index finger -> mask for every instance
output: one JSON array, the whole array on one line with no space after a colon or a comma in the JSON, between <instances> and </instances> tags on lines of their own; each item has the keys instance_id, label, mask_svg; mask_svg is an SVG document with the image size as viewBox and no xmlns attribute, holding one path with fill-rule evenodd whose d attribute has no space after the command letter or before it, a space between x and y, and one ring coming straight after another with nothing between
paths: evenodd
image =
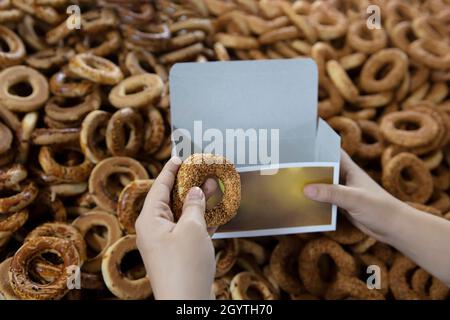
<instances>
[{"instance_id":1,"label":"index finger","mask_svg":"<svg viewBox=\"0 0 450 320\"><path fill-rule=\"evenodd\" d=\"M169 205L170 200L170 196L173 186L181 161L178 157L172 157L166 164L158 176L155 180L149 192L146 197L144 204L144 208L147 209L151 206L165 205Z\"/></svg>"}]
</instances>

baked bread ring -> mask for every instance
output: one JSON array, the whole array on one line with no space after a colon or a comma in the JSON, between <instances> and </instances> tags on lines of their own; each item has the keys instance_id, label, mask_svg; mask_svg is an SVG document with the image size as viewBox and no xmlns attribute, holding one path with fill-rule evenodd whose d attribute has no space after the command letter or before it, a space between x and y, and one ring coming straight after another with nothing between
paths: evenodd
<instances>
[{"instance_id":1,"label":"baked bread ring","mask_svg":"<svg viewBox=\"0 0 450 320\"><path fill-rule=\"evenodd\" d=\"M408 65L408 59L406 54L401 50L393 48L383 49L370 56L362 68L360 76L360 85L363 90L369 93L381 92L391 90L399 86L406 73ZM392 65L391 69L382 75L382 78L377 78L377 76L385 65Z\"/></svg>"},{"instance_id":2,"label":"baked bread ring","mask_svg":"<svg viewBox=\"0 0 450 320\"><path fill-rule=\"evenodd\" d=\"M256 274L249 272L241 272L234 276L230 284L230 289L231 295L233 300L251 300L255 299L260 300L276 300L278 297L271 289L268 283L264 279L264 278ZM255 290L257 293L256 297L250 296L249 291L250 288Z\"/></svg>"},{"instance_id":3,"label":"baked bread ring","mask_svg":"<svg viewBox=\"0 0 450 320\"><path fill-rule=\"evenodd\" d=\"M3 232L11 232L13 233L20 229L27 221L29 216L28 211L28 209L23 209L19 211L17 211L17 212L5 215L4 214L0 215L0 233Z\"/></svg>"},{"instance_id":4,"label":"baked bread ring","mask_svg":"<svg viewBox=\"0 0 450 320\"><path fill-rule=\"evenodd\" d=\"M0 168L0 190L5 188L9 188L17 186L18 184L26 178L28 173L26 169L23 165L19 164L15 164L10 166Z\"/></svg>"},{"instance_id":5,"label":"baked bread ring","mask_svg":"<svg viewBox=\"0 0 450 320\"><path fill-rule=\"evenodd\" d=\"M98 206L110 212L115 212L117 207L117 202L119 195L123 188L119 186L117 192L111 192L107 187L110 177L115 174L124 175L131 181L136 180L141 180L149 178L146 170L139 162L131 158L125 157L112 157L103 160L96 165L89 178L89 190Z\"/></svg>"},{"instance_id":6,"label":"baked bread ring","mask_svg":"<svg viewBox=\"0 0 450 320\"><path fill-rule=\"evenodd\" d=\"M38 157L39 162L42 168L46 174L51 175L60 179L66 182L84 182L89 177L94 166L85 156L81 163L76 163L72 166L69 160L67 164L61 164L57 162L55 158L57 154L63 151L71 151L79 153L78 147L67 146L57 147L41 146Z\"/></svg>"},{"instance_id":7,"label":"baked bread ring","mask_svg":"<svg viewBox=\"0 0 450 320\"><path fill-rule=\"evenodd\" d=\"M383 294L376 290L370 290L366 283L356 277L353 277L342 274L338 274L336 280L331 284L326 293L325 299L330 300L348 299L365 300L385 300Z\"/></svg>"},{"instance_id":8,"label":"baked bread ring","mask_svg":"<svg viewBox=\"0 0 450 320\"><path fill-rule=\"evenodd\" d=\"M143 120L139 112L130 108L124 108L115 112L109 120L106 130L106 142L108 150L114 156L122 156L135 157L141 148L144 134L143 131Z\"/></svg>"},{"instance_id":9,"label":"baked bread ring","mask_svg":"<svg viewBox=\"0 0 450 320\"><path fill-rule=\"evenodd\" d=\"M338 116L328 119L328 123L334 130L338 132L341 137L341 141L342 147L350 156L354 155L358 150L360 146L362 137L362 133L360 128L355 121L345 117L341 116Z\"/></svg>"},{"instance_id":10,"label":"baked bread ring","mask_svg":"<svg viewBox=\"0 0 450 320\"><path fill-rule=\"evenodd\" d=\"M101 104L101 97L100 92L97 87L91 93L86 95L81 98L71 98L58 97L54 96L48 101L45 107L45 112L48 116L54 120L68 123L73 122L78 122L84 118L89 112L99 109Z\"/></svg>"},{"instance_id":11,"label":"baked bread ring","mask_svg":"<svg viewBox=\"0 0 450 320\"><path fill-rule=\"evenodd\" d=\"M296 238L285 238L282 238L272 252L270 259L270 270L273 277L278 286L288 293L291 294L299 294L305 291L298 275L298 257L302 247L302 243L300 239Z\"/></svg>"},{"instance_id":12,"label":"baked bread ring","mask_svg":"<svg viewBox=\"0 0 450 320\"><path fill-rule=\"evenodd\" d=\"M123 230L128 234L135 234L135 224L136 220L139 215L144 203L145 198L151 187L154 181L155 180L134 180L125 187L120 194L118 201L117 212L117 216L120 224Z\"/></svg>"},{"instance_id":13,"label":"baked bread ring","mask_svg":"<svg viewBox=\"0 0 450 320\"><path fill-rule=\"evenodd\" d=\"M429 200L433 192L433 180L429 171L418 157L410 153L402 152L392 158L383 169L382 183L384 188L393 195L401 200L406 201L414 202L422 204ZM406 182L405 181L401 173L406 169L410 180Z\"/></svg>"},{"instance_id":14,"label":"baked bread ring","mask_svg":"<svg viewBox=\"0 0 450 320\"><path fill-rule=\"evenodd\" d=\"M69 71L68 67L65 66L51 77L49 83L51 92L56 96L60 96L69 98L78 97L84 97L92 91L94 87L94 83L89 80L83 79L76 76Z\"/></svg>"},{"instance_id":15,"label":"baked bread ring","mask_svg":"<svg viewBox=\"0 0 450 320\"><path fill-rule=\"evenodd\" d=\"M10 284L9 279L8 271L13 257L10 257L2 261L0 264L0 300L20 300L20 297L15 293Z\"/></svg>"},{"instance_id":16,"label":"baked bread ring","mask_svg":"<svg viewBox=\"0 0 450 320\"><path fill-rule=\"evenodd\" d=\"M240 176L236 171L232 163L223 157L210 154L193 154L183 162L178 171L173 192L173 210L176 221L181 217L184 199L191 188L195 186L200 187L209 176L215 176L223 182L225 189L221 202L211 209L207 209L205 213L205 219L208 227L219 226L224 224L231 220L236 214L240 203L241 194L240 183Z\"/></svg>"},{"instance_id":17,"label":"baked bread ring","mask_svg":"<svg viewBox=\"0 0 450 320\"><path fill-rule=\"evenodd\" d=\"M31 68L24 66L14 66L0 71L0 102L1 100L7 109L16 112L29 112L37 110L45 104L49 96L49 91L47 79L39 72ZM20 89L20 87L16 90L16 85L19 85L24 83L30 86L31 93L26 89Z\"/></svg>"},{"instance_id":18,"label":"baked bread ring","mask_svg":"<svg viewBox=\"0 0 450 320\"><path fill-rule=\"evenodd\" d=\"M69 70L76 75L82 78L87 79L99 84L111 85L115 85L123 79L123 74L119 67L112 62L104 58L87 53L81 53L70 59L69 64Z\"/></svg>"},{"instance_id":19,"label":"baked bread ring","mask_svg":"<svg viewBox=\"0 0 450 320\"><path fill-rule=\"evenodd\" d=\"M144 74L135 75L127 78L115 86L111 91L109 95L109 100L114 107L121 108L129 107L134 108L139 108L156 102L161 96L163 88L163 83L160 77L155 74L144 73Z\"/></svg>"},{"instance_id":20,"label":"baked bread ring","mask_svg":"<svg viewBox=\"0 0 450 320\"><path fill-rule=\"evenodd\" d=\"M300 277L306 289L311 293L318 296L324 296L329 288L333 283L333 277L340 273L351 277L356 275L356 264L354 258L344 250L342 248L338 243L328 238L320 238L318 239L312 240L305 245L301 251L299 258L299 271ZM318 266L320 258L324 255L328 255L334 262L337 268L335 271L330 273L331 279L323 279Z\"/></svg>"},{"instance_id":21,"label":"baked bread ring","mask_svg":"<svg viewBox=\"0 0 450 320\"><path fill-rule=\"evenodd\" d=\"M80 265L80 260L78 252L74 245L69 241L63 239L51 237L39 237L30 240L21 246L16 252L11 262L9 270L9 277L11 286L16 294L23 299L43 300L58 299L62 298L69 290L67 282L69 276L66 272L61 272L57 278L52 282L45 284L39 284L30 279L28 272L28 267L30 263L34 258L47 252L55 254L62 259L65 271L70 267Z\"/></svg>"},{"instance_id":22,"label":"baked bread ring","mask_svg":"<svg viewBox=\"0 0 450 320\"><path fill-rule=\"evenodd\" d=\"M80 232L74 227L65 223L57 222L51 223L45 223L40 225L29 233L25 239L25 242L38 237L54 237L64 239L70 241L75 246L78 251L81 262L84 262L87 258L86 248L86 244Z\"/></svg>"},{"instance_id":23,"label":"baked bread ring","mask_svg":"<svg viewBox=\"0 0 450 320\"><path fill-rule=\"evenodd\" d=\"M62 144L67 143L78 142L80 134L80 129L76 128L56 129L43 128L39 128L34 130L31 137L33 143L37 145L50 145L62 143Z\"/></svg>"},{"instance_id":24,"label":"baked bread ring","mask_svg":"<svg viewBox=\"0 0 450 320\"><path fill-rule=\"evenodd\" d=\"M434 119L430 115L408 110L406 111L392 112L383 117L380 124L380 129L384 137L390 142L403 147L416 147L425 145L435 139L438 133L439 129L438 125ZM414 125L419 128L415 130L407 130L401 129L401 125L413 124Z\"/></svg>"},{"instance_id":25,"label":"baked bread ring","mask_svg":"<svg viewBox=\"0 0 450 320\"><path fill-rule=\"evenodd\" d=\"M18 64L24 59L26 54L26 50L21 38L17 36L14 32L5 26L1 25L0 28L0 40L7 45L7 50L0 49L0 67L4 68L9 66Z\"/></svg>"},{"instance_id":26,"label":"baked bread ring","mask_svg":"<svg viewBox=\"0 0 450 320\"><path fill-rule=\"evenodd\" d=\"M93 257L88 257L82 266L82 270L91 273L95 273L101 271L101 267L102 259L107 249L121 237L122 233L117 218L113 215L103 211L97 210L93 210L74 220L72 224L82 235L85 239L89 231L96 226L101 226L107 228L107 233L105 246Z\"/></svg>"},{"instance_id":27,"label":"baked bread ring","mask_svg":"<svg viewBox=\"0 0 450 320\"><path fill-rule=\"evenodd\" d=\"M137 251L136 240L136 235L127 235L118 240L108 248L103 257L101 266L103 278L107 287L113 294L122 299L130 300L145 299L149 297L152 293L150 282L146 275L137 279L130 279L119 270L123 259L127 254L133 251Z\"/></svg>"},{"instance_id":28,"label":"baked bread ring","mask_svg":"<svg viewBox=\"0 0 450 320\"><path fill-rule=\"evenodd\" d=\"M0 214L11 213L17 212L23 209L32 203L35 199L38 194L38 189L35 183L31 181L24 181L19 186L19 191L15 188L6 188L15 193L12 195L0 198Z\"/></svg>"},{"instance_id":29,"label":"baked bread ring","mask_svg":"<svg viewBox=\"0 0 450 320\"><path fill-rule=\"evenodd\" d=\"M4 154L6 152L10 150L13 140L13 135L10 129L2 123L0 121L0 135L2 138L2 140L0 142L0 154Z\"/></svg>"},{"instance_id":30,"label":"baked bread ring","mask_svg":"<svg viewBox=\"0 0 450 320\"><path fill-rule=\"evenodd\" d=\"M159 150L162 145L164 141L165 135L165 127L164 120L160 112L156 107L151 106L146 110L147 120L145 124L144 141L144 149L148 154L153 154Z\"/></svg>"},{"instance_id":31,"label":"baked bread ring","mask_svg":"<svg viewBox=\"0 0 450 320\"><path fill-rule=\"evenodd\" d=\"M108 157L109 153L107 147L101 147L102 143L106 138L106 129L111 116L108 112L100 110L96 110L89 113L84 119L81 126L80 137L80 146L83 153L91 162L96 164Z\"/></svg>"},{"instance_id":32,"label":"baked bread ring","mask_svg":"<svg viewBox=\"0 0 450 320\"><path fill-rule=\"evenodd\" d=\"M215 250L216 270L215 277L217 278L223 276L232 269L236 262L239 252L239 243L237 239L224 239L222 240L214 240L213 242Z\"/></svg>"}]
</instances>

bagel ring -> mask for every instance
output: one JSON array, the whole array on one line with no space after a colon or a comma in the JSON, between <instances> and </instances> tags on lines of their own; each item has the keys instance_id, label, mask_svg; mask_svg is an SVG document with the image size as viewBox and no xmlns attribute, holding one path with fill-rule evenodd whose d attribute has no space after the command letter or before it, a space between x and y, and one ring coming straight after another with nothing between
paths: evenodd
<instances>
[{"instance_id":1,"label":"bagel ring","mask_svg":"<svg viewBox=\"0 0 450 320\"><path fill-rule=\"evenodd\" d=\"M113 294L122 299L130 300L145 299L149 297L152 293L150 282L146 275L137 279L130 279L120 271L120 267L122 260L127 253L137 250L136 241L136 235L128 235L119 239L107 249L103 257L101 266L103 278L107 287Z\"/></svg>"},{"instance_id":2,"label":"bagel ring","mask_svg":"<svg viewBox=\"0 0 450 320\"><path fill-rule=\"evenodd\" d=\"M177 174L175 185L173 192L173 207L174 215L177 221L181 217L183 204L185 198L191 188L196 186L200 187L209 176L215 176L223 182L225 189L221 202L211 209L207 209L205 213L205 219L208 227L219 226L228 222L236 215L240 202L241 195L240 178L232 163L223 157L210 154L195 154L188 157L181 165Z\"/></svg>"},{"instance_id":3,"label":"bagel ring","mask_svg":"<svg viewBox=\"0 0 450 320\"><path fill-rule=\"evenodd\" d=\"M126 108L124 107L139 108L151 104L161 97L163 87L163 83L160 77L155 74L144 73L132 76L125 79L115 86L111 91L109 95L109 99L112 105L118 108Z\"/></svg>"},{"instance_id":4,"label":"bagel ring","mask_svg":"<svg viewBox=\"0 0 450 320\"><path fill-rule=\"evenodd\" d=\"M119 194L113 194L107 190L108 179L111 175L116 174L126 175L131 181L136 180L149 179L148 174L144 167L137 161L131 158L125 157L111 157L103 160L98 163L93 170L89 178L89 190L98 206L110 212L115 212L116 210ZM123 191L122 187L119 191Z\"/></svg>"},{"instance_id":5,"label":"bagel ring","mask_svg":"<svg viewBox=\"0 0 450 320\"><path fill-rule=\"evenodd\" d=\"M421 203L422 204L429 200L433 192L433 180L429 171L421 159L410 153L402 152L392 158L383 169L382 184L385 189L400 200ZM415 186L412 191L405 187L405 181L402 175L403 170L407 170L407 171L411 180L406 184Z\"/></svg>"},{"instance_id":6,"label":"bagel ring","mask_svg":"<svg viewBox=\"0 0 450 320\"><path fill-rule=\"evenodd\" d=\"M100 110L94 110L89 113L84 119L81 126L80 137L80 147L84 154L91 162L96 164L109 156L109 152L106 146L103 150L100 144L106 139L106 129L111 116L108 112Z\"/></svg>"},{"instance_id":7,"label":"bagel ring","mask_svg":"<svg viewBox=\"0 0 450 320\"><path fill-rule=\"evenodd\" d=\"M85 96L78 98L67 98L56 96L50 98L45 107L45 111L46 115L50 117L54 120L65 122L78 122L84 118L91 111L99 109L101 104L101 99L100 90L96 89Z\"/></svg>"},{"instance_id":8,"label":"bagel ring","mask_svg":"<svg viewBox=\"0 0 450 320\"><path fill-rule=\"evenodd\" d=\"M1 24L0 29L0 39L7 44L9 50L4 51L0 48L0 67L5 67L18 64L24 59L26 54L26 50L21 38L17 36L14 32Z\"/></svg>"},{"instance_id":9,"label":"bagel ring","mask_svg":"<svg viewBox=\"0 0 450 320\"><path fill-rule=\"evenodd\" d=\"M81 262L85 261L87 257L86 248L86 244L82 236L78 230L74 227L70 225L64 223L58 222L52 222L50 223L45 223L40 225L29 233L25 239L24 243L25 242L38 237L54 237L64 239L72 242L78 251L80 258Z\"/></svg>"},{"instance_id":10,"label":"bagel ring","mask_svg":"<svg viewBox=\"0 0 450 320\"><path fill-rule=\"evenodd\" d=\"M42 146L39 152L38 159L41 166L45 173L61 179L66 182L82 182L86 180L89 176L94 166L85 156L81 163L72 165L69 163L65 164L61 164L56 161L55 157L57 153L63 150L68 150L76 152L79 152L78 148L70 147L72 146L68 145L61 148L57 147Z\"/></svg>"},{"instance_id":11,"label":"bagel ring","mask_svg":"<svg viewBox=\"0 0 450 320\"><path fill-rule=\"evenodd\" d=\"M12 213L17 212L23 209L29 205L34 201L38 194L38 187L34 182L30 181L25 181L20 184L20 189L16 191L16 188L8 188L16 194L0 198L0 214Z\"/></svg>"},{"instance_id":12,"label":"bagel ring","mask_svg":"<svg viewBox=\"0 0 450 320\"><path fill-rule=\"evenodd\" d=\"M123 74L119 67L112 62L104 58L87 53L80 53L75 56L69 60L69 70L76 75L82 78L87 79L96 83L101 84L110 85L114 85L120 82L123 78Z\"/></svg>"},{"instance_id":13,"label":"bagel ring","mask_svg":"<svg viewBox=\"0 0 450 320\"><path fill-rule=\"evenodd\" d=\"M298 274L298 257L302 247L302 243L300 239L296 238L282 238L272 252L270 259L270 270L273 277L278 286L288 293L291 294L298 294L302 293L304 289Z\"/></svg>"},{"instance_id":14,"label":"bagel ring","mask_svg":"<svg viewBox=\"0 0 450 320\"><path fill-rule=\"evenodd\" d=\"M390 142L403 147L415 147L422 146L432 141L438 134L439 128L437 123L430 115L408 110L409 111L399 111L388 114L381 119L380 129L384 137ZM412 124L420 128L414 130L409 130L399 129L399 125Z\"/></svg>"},{"instance_id":15,"label":"bagel ring","mask_svg":"<svg viewBox=\"0 0 450 320\"><path fill-rule=\"evenodd\" d=\"M371 55L365 63L361 71L360 78L360 85L363 90L369 93L381 92L391 90L397 87L403 79L408 68L408 59L406 54L401 50L393 48L383 49ZM382 71L384 65L392 65L391 69L379 79L377 78L377 74Z\"/></svg>"},{"instance_id":16,"label":"bagel ring","mask_svg":"<svg viewBox=\"0 0 450 320\"><path fill-rule=\"evenodd\" d=\"M255 298L249 296L248 290L251 288L258 292L258 296L256 299L269 300L275 300L279 297L273 291L267 282L260 276L254 273L248 272L247 271L236 274L231 281L230 285L230 289L231 295L233 300L251 300Z\"/></svg>"},{"instance_id":17,"label":"bagel ring","mask_svg":"<svg viewBox=\"0 0 450 320\"><path fill-rule=\"evenodd\" d=\"M109 120L106 130L106 142L109 152L114 156L122 156L135 157L141 148L144 133L143 132L143 120L139 112L131 108L123 108L115 112Z\"/></svg>"},{"instance_id":18,"label":"bagel ring","mask_svg":"<svg viewBox=\"0 0 450 320\"><path fill-rule=\"evenodd\" d=\"M216 266L216 270L215 277L217 278L223 276L232 269L236 262L239 252L239 243L237 239L222 239L220 240L214 240L214 246L216 254L215 253Z\"/></svg>"},{"instance_id":19,"label":"bagel ring","mask_svg":"<svg viewBox=\"0 0 450 320\"><path fill-rule=\"evenodd\" d=\"M61 299L69 290L67 285L68 275L65 271L70 267L80 265L80 260L78 252L74 245L69 241L63 239L51 237L37 237L25 243L18 249L13 258L10 265L9 272L10 283L15 293L23 299L43 300L46 299ZM50 252L57 255L62 259L64 267L64 272L61 272L55 280L47 284L39 284L30 279L28 272L28 267L31 261L38 256L46 252Z\"/></svg>"},{"instance_id":20,"label":"bagel ring","mask_svg":"<svg viewBox=\"0 0 450 320\"><path fill-rule=\"evenodd\" d=\"M117 216L120 224L123 230L128 234L135 234L135 224L136 220L139 215L144 203L145 198L150 189L152 185L154 180L134 180L125 187L120 194L118 202L117 211Z\"/></svg>"},{"instance_id":21,"label":"bagel ring","mask_svg":"<svg viewBox=\"0 0 450 320\"><path fill-rule=\"evenodd\" d=\"M88 257L81 269L86 272L93 273L101 271L102 259L107 249L123 235L118 221L114 215L98 210L93 210L74 220L72 224L86 240L86 236L91 229L97 226L101 226L107 228L107 233L105 246L93 257Z\"/></svg>"},{"instance_id":22,"label":"bagel ring","mask_svg":"<svg viewBox=\"0 0 450 320\"><path fill-rule=\"evenodd\" d=\"M47 79L39 72L31 68L19 65L21 66L15 66L5 69L0 72L0 99L9 110L16 112L29 112L37 110L45 104L49 96L49 89ZM17 93L13 91L15 86L20 84L25 83L31 87L31 94L26 91L21 92L20 89Z\"/></svg>"},{"instance_id":23,"label":"bagel ring","mask_svg":"<svg viewBox=\"0 0 450 320\"><path fill-rule=\"evenodd\" d=\"M337 116L332 118L328 119L328 124L336 131L340 134L342 141L342 148L351 156L357 152L361 145L362 133L360 128L356 122L348 118L341 116Z\"/></svg>"},{"instance_id":24,"label":"bagel ring","mask_svg":"<svg viewBox=\"0 0 450 320\"><path fill-rule=\"evenodd\" d=\"M94 87L94 83L89 80L83 79L78 77L71 73L67 67L63 67L63 68L54 74L50 79L49 83L51 92L56 96L60 96L70 98L79 97L83 97L92 92Z\"/></svg>"},{"instance_id":25,"label":"bagel ring","mask_svg":"<svg viewBox=\"0 0 450 320\"><path fill-rule=\"evenodd\" d=\"M300 277L306 289L311 293L318 296L324 296L329 287L333 282L325 281L328 279L322 279L318 266L320 258L324 255L328 255L335 263L337 267L336 274L340 273L349 276L354 276L356 273L356 264L354 258L343 250L341 246L336 242L328 238L320 238L318 239L312 240L305 245L301 251L299 258L299 271Z\"/></svg>"}]
</instances>

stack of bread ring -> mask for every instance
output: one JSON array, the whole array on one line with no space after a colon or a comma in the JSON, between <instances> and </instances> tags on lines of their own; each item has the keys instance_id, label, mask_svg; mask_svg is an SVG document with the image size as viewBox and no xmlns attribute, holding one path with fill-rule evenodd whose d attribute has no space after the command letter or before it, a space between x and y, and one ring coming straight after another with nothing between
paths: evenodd
<instances>
[{"instance_id":1,"label":"stack of bread ring","mask_svg":"<svg viewBox=\"0 0 450 320\"><path fill-rule=\"evenodd\" d=\"M134 1L106 0L0 0L0 297L6 299L145 299L152 298L152 290L136 248L134 224L145 196L170 154L171 149L170 134L168 74L173 63L187 61L288 59L310 57L317 62L319 74L319 96L318 113L342 136L342 146L359 165L394 196L427 213L450 219L450 93L450 3L446 0L335 0L309 1L261 0L177 0ZM341 216L335 232L246 239L215 240L217 267L214 291L218 299L449 299L449 289L396 250L363 234ZM366 285L366 267L377 264L381 271L381 290L369 290ZM79 5L81 29L71 28L66 11L69 5ZM367 10L370 5L380 10L380 25L370 28L371 14ZM74 272L81 266L79 290L68 290Z\"/></svg>"}]
</instances>

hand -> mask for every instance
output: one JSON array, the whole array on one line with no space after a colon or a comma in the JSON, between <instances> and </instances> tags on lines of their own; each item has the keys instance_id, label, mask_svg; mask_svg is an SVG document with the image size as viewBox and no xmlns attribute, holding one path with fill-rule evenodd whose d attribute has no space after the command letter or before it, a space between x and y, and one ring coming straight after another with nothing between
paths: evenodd
<instances>
[{"instance_id":1,"label":"hand","mask_svg":"<svg viewBox=\"0 0 450 320\"><path fill-rule=\"evenodd\" d=\"M341 180L344 185L333 185L321 184L309 185L304 188L304 195L313 200L334 204L347 211L347 216L352 223L365 233L375 238L380 241L386 242L396 225L395 221L399 219L397 212L405 211L405 207L411 208L391 195L380 186L366 173L342 150L341 157Z\"/></svg>"},{"instance_id":2,"label":"hand","mask_svg":"<svg viewBox=\"0 0 450 320\"><path fill-rule=\"evenodd\" d=\"M172 158L165 166L155 181L145 200L143 208L136 222L137 247L142 257L156 299L208 299L212 297L212 285L215 273L215 260L213 244L207 229L204 217L206 199L218 189L216 181L209 178L202 187L204 191L197 187L191 189L185 200L181 217L176 224L170 206L170 197L175 178L181 162L180 158Z\"/></svg>"}]
</instances>

